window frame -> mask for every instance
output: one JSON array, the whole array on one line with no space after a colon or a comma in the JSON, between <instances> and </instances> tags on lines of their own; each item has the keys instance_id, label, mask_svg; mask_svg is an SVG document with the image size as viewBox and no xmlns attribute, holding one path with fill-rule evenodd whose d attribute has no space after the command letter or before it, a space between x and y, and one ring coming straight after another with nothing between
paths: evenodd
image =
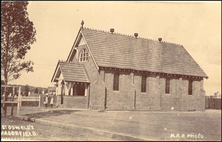
<instances>
[{"instance_id":1,"label":"window frame","mask_svg":"<svg viewBox=\"0 0 222 142\"><path fill-rule=\"evenodd\" d=\"M115 91L119 91L119 77L120 75L117 71L115 74L114 72L113 81L113 90Z\"/></svg>"},{"instance_id":2,"label":"window frame","mask_svg":"<svg viewBox=\"0 0 222 142\"><path fill-rule=\"evenodd\" d=\"M165 85L165 94L170 94L170 78L166 78Z\"/></svg>"},{"instance_id":3,"label":"window frame","mask_svg":"<svg viewBox=\"0 0 222 142\"><path fill-rule=\"evenodd\" d=\"M193 95L193 85L192 87L193 83L193 80L189 80L188 83L188 95Z\"/></svg>"},{"instance_id":4,"label":"window frame","mask_svg":"<svg viewBox=\"0 0 222 142\"><path fill-rule=\"evenodd\" d=\"M142 75L141 80L141 92L144 92L145 94L146 90L147 78L147 77L148 76Z\"/></svg>"},{"instance_id":5,"label":"window frame","mask_svg":"<svg viewBox=\"0 0 222 142\"><path fill-rule=\"evenodd\" d=\"M89 57L89 53L88 52L85 48L81 50L79 54L80 54L79 58L79 62L83 62L88 61Z\"/></svg>"}]
</instances>

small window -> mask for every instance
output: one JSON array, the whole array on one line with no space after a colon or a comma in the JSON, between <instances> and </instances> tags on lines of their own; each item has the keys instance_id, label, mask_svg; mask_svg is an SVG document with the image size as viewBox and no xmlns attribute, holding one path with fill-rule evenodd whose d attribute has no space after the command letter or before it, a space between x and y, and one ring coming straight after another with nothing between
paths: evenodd
<instances>
[{"instance_id":1,"label":"small window","mask_svg":"<svg viewBox=\"0 0 222 142\"><path fill-rule=\"evenodd\" d=\"M146 92L146 79L147 77L146 76L142 76L141 88L141 92Z\"/></svg>"},{"instance_id":2,"label":"small window","mask_svg":"<svg viewBox=\"0 0 222 142\"><path fill-rule=\"evenodd\" d=\"M82 61L88 61L88 54L86 50L87 49L83 49L80 53L80 57L79 61L81 62Z\"/></svg>"},{"instance_id":3,"label":"small window","mask_svg":"<svg viewBox=\"0 0 222 142\"><path fill-rule=\"evenodd\" d=\"M170 79L168 78L166 78L165 93L168 94L170 93Z\"/></svg>"},{"instance_id":4,"label":"small window","mask_svg":"<svg viewBox=\"0 0 222 142\"><path fill-rule=\"evenodd\" d=\"M190 80L189 80L188 93L190 95L192 95L192 82L194 81Z\"/></svg>"},{"instance_id":5,"label":"small window","mask_svg":"<svg viewBox=\"0 0 222 142\"><path fill-rule=\"evenodd\" d=\"M114 80L113 84L114 82L113 86L113 90L117 90L118 92L119 88L119 73L115 73L114 76Z\"/></svg>"}]
</instances>

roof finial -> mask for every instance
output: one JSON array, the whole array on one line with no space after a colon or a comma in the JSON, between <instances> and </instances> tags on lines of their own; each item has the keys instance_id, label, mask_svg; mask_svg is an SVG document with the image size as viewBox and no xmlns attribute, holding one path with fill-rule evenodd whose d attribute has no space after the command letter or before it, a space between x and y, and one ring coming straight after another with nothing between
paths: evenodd
<instances>
[{"instance_id":1,"label":"roof finial","mask_svg":"<svg viewBox=\"0 0 222 142\"><path fill-rule=\"evenodd\" d=\"M82 19L81 26L82 24L81 28L83 28L84 22Z\"/></svg>"},{"instance_id":2,"label":"roof finial","mask_svg":"<svg viewBox=\"0 0 222 142\"><path fill-rule=\"evenodd\" d=\"M137 40L138 33L134 33L134 35L136 38Z\"/></svg>"}]
</instances>

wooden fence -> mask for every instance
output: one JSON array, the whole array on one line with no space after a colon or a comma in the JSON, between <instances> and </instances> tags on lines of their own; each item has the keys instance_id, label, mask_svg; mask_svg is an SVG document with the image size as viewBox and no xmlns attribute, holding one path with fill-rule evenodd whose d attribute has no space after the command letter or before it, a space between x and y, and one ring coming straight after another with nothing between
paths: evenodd
<instances>
[{"instance_id":1,"label":"wooden fence","mask_svg":"<svg viewBox=\"0 0 222 142\"><path fill-rule=\"evenodd\" d=\"M221 109L221 98L219 98L212 96L205 96L205 108L208 109Z\"/></svg>"},{"instance_id":2,"label":"wooden fence","mask_svg":"<svg viewBox=\"0 0 222 142\"><path fill-rule=\"evenodd\" d=\"M28 97L25 96L21 97L20 102L21 100L20 106L36 106L40 107L40 102L41 104L40 99L40 95L38 96L26 96Z\"/></svg>"},{"instance_id":3,"label":"wooden fence","mask_svg":"<svg viewBox=\"0 0 222 142\"><path fill-rule=\"evenodd\" d=\"M1 108L3 108L4 114L5 117L7 113L7 107L10 106L11 106L11 116L13 116L13 107L17 105L17 115L19 115L20 106L20 102L19 100L21 97L21 86L5 85L1 85ZM17 97L17 98L14 97L18 96Z\"/></svg>"}]
</instances>

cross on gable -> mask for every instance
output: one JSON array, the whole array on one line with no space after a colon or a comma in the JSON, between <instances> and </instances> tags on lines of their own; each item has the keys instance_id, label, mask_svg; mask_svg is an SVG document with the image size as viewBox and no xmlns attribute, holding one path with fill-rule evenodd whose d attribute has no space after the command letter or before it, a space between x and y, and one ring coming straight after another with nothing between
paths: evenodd
<instances>
[{"instance_id":1,"label":"cross on gable","mask_svg":"<svg viewBox=\"0 0 222 142\"><path fill-rule=\"evenodd\" d=\"M82 27L83 28L84 23L83 19L81 23Z\"/></svg>"}]
</instances>

